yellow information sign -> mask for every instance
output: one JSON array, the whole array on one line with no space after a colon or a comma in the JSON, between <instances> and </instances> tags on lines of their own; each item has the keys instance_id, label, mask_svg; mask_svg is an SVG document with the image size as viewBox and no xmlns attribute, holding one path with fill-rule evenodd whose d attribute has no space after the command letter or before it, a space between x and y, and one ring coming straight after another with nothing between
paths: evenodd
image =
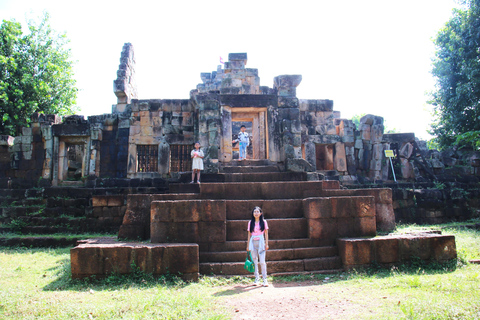
<instances>
[{"instance_id":1,"label":"yellow information sign","mask_svg":"<svg viewBox=\"0 0 480 320\"><path fill-rule=\"evenodd\" d=\"M394 154L393 150L385 150L385 157L386 157L390 158L395 157Z\"/></svg>"}]
</instances>

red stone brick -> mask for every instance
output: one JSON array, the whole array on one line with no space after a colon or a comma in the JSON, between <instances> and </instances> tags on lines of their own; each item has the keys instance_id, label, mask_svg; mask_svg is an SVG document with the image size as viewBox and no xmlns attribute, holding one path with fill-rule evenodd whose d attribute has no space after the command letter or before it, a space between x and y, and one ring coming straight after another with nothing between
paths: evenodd
<instances>
[{"instance_id":1,"label":"red stone brick","mask_svg":"<svg viewBox=\"0 0 480 320\"><path fill-rule=\"evenodd\" d=\"M376 261L379 263L387 264L392 263L399 262L399 238L382 238L380 239L373 239L375 247L375 251Z\"/></svg>"},{"instance_id":2,"label":"red stone brick","mask_svg":"<svg viewBox=\"0 0 480 320\"><path fill-rule=\"evenodd\" d=\"M338 237L338 227L336 219L308 219L308 237L314 239L334 239Z\"/></svg>"},{"instance_id":3,"label":"red stone brick","mask_svg":"<svg viewBox=\"0 0 480 320\"><path fill-rule=\"evenodd\" d=\"M226 221L215 221L211 222L198 222L199 236L199 241L202 242L222 242L222 243L226 241Z\"/></svg>"},{"instance_id":4,"label":"red stone brick","mask_svg":"<svg viewBox=\"0 0 480 320\"><path fill-rule=\"evenodd\" d=\"M107 202L107 197L109 196L92 196L92 206L95 207L103 207L107 206L108 200Z\"/></svg>"},{"instance_id":5,"label":"red stone brick","mask_svg":"<svg viewBox=\"0 0 480 320\"><path fill-rule=\"evenodd\" d=\"M390 231L394 229L396 225L395 222L395 216L393 208L393 206L390 202L390 204L377 203L375 206L376 215L376 219L377 229L383 231Z\"/></svg>"},{"instance_id":6,"label":"red stone brick","mask_svg":"<svg viewBox=\"0 0 480 320\"><path fill-rule=\"evenodd\" d=\"M302 218L298 219L268 219L269 233L269 239L288 239L307 238L308 232L307 219Z\"/></svg>"},{"instance_id":7,"label":"red stone brick","mask_svg":"<svg viewBox=\"0 0 480 320\"><path fill-rule=\"evenodd\" d=\"M111 196L106 196L107 198L107 205L110 207L118 207L123 206L125 201L124 196L120 195L109 195Z\"/></svg>"},{"instance_id":8,"label":"red stone brick","mask_svg":"<svg viewBox=\"0 0 480 320\"><path fill-rule=\"evenodd\" d=\"M168 267L168 271L173 274L188 273L198 273L199 271L198 261L199 261L198 245L194 244L171 244L166 246L163 256L163 261Z\"/></svg>"},{"instance_id":9,"label":"red stone brick","mask_svg":"<svg viewBox=\"0 0 480 320\"><path fill-rule=\"evenodd\" d=\"M202 200L198 201L178 201L169 201L161 202L169 209L165 210L170 212L173 217L173 221L176 223L187 222L196 222L200 221L200 218L203 213L204 209L204 203Z\"/></svg>"},{"instance_id":10,"label":"red stone brick","mask_svg":"<svg viewBox=\"0 0 480 320\"><path fill-rule=\"evenodd\" d=\"M215 221L222 221L222 222L226 221L226 201L222 200L198 200L194 202L196 202L203 207L201 213L200 217L200 221L210 222Z\"/></svg>"},{"instance_id":11,"label":"red stone brick","mask_svg":"<svg viewBox=\"0 0 480 320\"><path fill-rule=\"evenodd\" d=\"M333 210L332 205L332 201L328 198L308 198L303 200L304 208L304 216L309 219L319 219L328 218L332 217L332 212Z\"/></svg>"},{"instance_id":12,"label":"red stone brick","mask_svg":"<svg viewBox=\"0 0 480 320\"><path fill-rule=\"evenodd\" d=\"M340 237L353 237L360 236L359 232L357 230L357 223L358 223L355 218L348 217L346 218L336 219L338 227L337 228L337 235Z\"/></svg>"},{"instance_id":13,"label":"red stone brick","mask_svg":"<svg viewBox=\"0 0 480 320\"><path fill-rule=\"evenodd\" d=\"M355 232L353 236L376 236L376 221L375 217L362 217L360 218L355 218Z\"/></svg>"},{"instance_id":14,"label":"red stone brick","mask_svg":"<svg viewBox=\"0 0 480 320\"><path fill-rule=\"evenodd\" d=\"M173 228L169 230L176 230L173 232L169 232L167 242L180 243L195 243L200 242L199 227L198 223L194 222L186 222L182 223L171 223Z\"/></svg>"},{"instance_id":15,"label":"red stone brick","mask_svg":"<svg viewBox=\"0 0 480 320\"><path fill-rule=\"evenodd\" d=\"M267 264L267 270L268 274L286 272L300 272L305 271L304 266L303 260L293 260L289 261L268 261Z\"/></svg>"},{"instance_id":16,"label":"red stone brick","mask_svg":"<svg viewBox=\"0 0 480 320\"><path fill-rule=\"evenodd\" d=\"M132 251L132 261L138 269L144 272L149 273L153 273L151 258L151 252L150 248L145 246L146 247L134 247Z\"/></svg>"},{"instance_id":17,"label":"red stone brick","mask_svg":"<svg viewBox=\"0 0 480 320\"><path fill-rule=\"evenodd\" d=\"M252 209L256 206L260 206L265 213L264 207L265 207L264 203L267 201L261 200L231 200L226 202L226 210L227 218L231 220L249 220L251 217Z\"/></svg>"},{"instance_id":18,"label":"red stone brick","mask_svg":"<svg viewBox=\"0 0 480 320\"><path fill-rule=\"evenodd\" d=\"M432 255L431 244L431 238L427 237L417 238L419 237L411 238L406 238L399 239L399 251L401 260L409 260L415 257L425 260L431 259Z\"/></svg>"},{"instance_id":19,"label":"red stone brick","mask_svg":"<svg viewBox=\"0 0 480 320\"><path fill-rule=\"evenodd\" d=\"M227 241L232 241L241 240L239 241L247 240L247 231L248 221L240 220L235 220L231 221L227 221L226 224L226 235Z\"/></svg>"},{"instance_id":20,"label":"red stone brick","mask_svg":"<svg viewBox=\"0 0 480 320\"><path fill-rule=\"evenodd\" d=\"M433 252L433 258L438 261L444 261L454 259L457 257L456 248L455 237L452 235L445 235L443 236L437 236L433 238L431 244Z\"/></svg>"},{"instance_id":21,"label":"red stone brick","mask_svg":"<svg viewBox=\"0 0 480 320\"><path fill-rule=\"evenodd\" d=\"M168 265L169 264L164 261L164 255L165 247L166 246L163 245L159 246L154 246L149 249L150 253L150 257L152 270L151 272L155 275L159 275L166 274L168 270Z\"/></svg>"},{"instance_id":22,"label":"red stone brick","mask_svg":"<svg viewBox=\"0 0 480 320\"><path fill-rule=\"evenodd\" d=\"M225 185L227 184L221 183L204 183L202 184L201 185L201 197L204 199L220 199L225 198Z\"/></svg>"},{"instance_id":23,"label":"red stone brick","mask_svg":"<svg viewBox=\"0 0 480 320\"><path fill-rule=\"evenodd\" d=\"M175 211L181 204L174 206L174 201L155 201L151 203L150 216L150 223L163 222L171 222L175 221L175 217L176 211ZM129 210L127 207L127 214Z\"/></svg>"},{"instance_id":24,"label":"red stone brick","mask_svg":"<svg viewBox=\"0 0 480 320\"><path fill-rule=\"evenodd\" d=\"M288 250L284 249L285 250L268 250L266 254L266 259L269 261L290 260L294 260L294 255L295 253L293 249Z\"/></svg>"},{"instance_id":25,"label":"red stone brick","mask_svg":"<svg viewBox=\"0 0 480 320\"><path fill-rule=\"evenodd\" d=\"M217 275L222 274L222 264L220 263L202 263L200 266L200 273L206 275Z\"/></svg>"},{"instance_id":26,"label":"red stone brick","mask_svg":"<svg viewBox=\"0 0 480 320\"><path fill-rule=\"evenodd\" d=\"M340 258L338 257L325 257L321 258L304 259L304 265L305 271L327 270L339 269L342 268L342 262Z\"/></svg>"},{"instance_id":27,"label":"red stone brick","mask_svg":"<svg viewBox=\"0 0 480 320\"><path fill-rule=\"evenodd\" d=\"M369 239L338 239L337 242L338 247L340 256L344 265L344 267L366 265L371 264L374 260L374 253L373 242L369 241Z\"/></svg>"},{"instance_id":28,"label":"red stone brick","mask_svg":"<svg viewBox=\"0 0 480 320\"><path fill-rule=\"evenodd\" d=\"M162 243L172 241L171 237L170 236L175 234L175 226L173 223L167 222L152 222L151 226L150 227L150 234L151 242L154 243ZM121 226L124 227L124 225Z\"/></svg>"},{"instance_id":29,"label":"red stone brick","mask_svg":"<svg viewBox=\"0 0 480 320\"><path fill-rule=\"evenodd\" d=\"M79 278L88 277L92 275L97 275L104 274L104 270L103 257L100 247L75 247L70 250L71 256L71 266L72 278Z\"/></svg>"},{"instance_id":30,"label":"red stone brick","mask_svg":"<svg viewBox=\"0 0 480 320\"><path fill-rule=\"evenodd\" d=\"M117 246L113 247L102 248L101 250L104 260L104 274L106 275L114 273L123 274L127 274L131 272L131 259L132 247L128 246Z\"/></svg>"}]
</instances>

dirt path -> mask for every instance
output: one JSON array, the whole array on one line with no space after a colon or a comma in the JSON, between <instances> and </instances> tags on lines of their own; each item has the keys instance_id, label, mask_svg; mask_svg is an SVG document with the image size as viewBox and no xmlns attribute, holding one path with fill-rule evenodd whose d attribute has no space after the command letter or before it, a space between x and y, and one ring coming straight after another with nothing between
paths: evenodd
<instances>
[{"instance_id":1,"label":"dirt path","mask_svg":"<svg viewBox=\"0 0 480 320\"><path fill-rule=\"evenodd\" d=\"M282 283L271 285L268 287L259 287L251 285L237 285L230 287L223 287L214 295L221 296L223 302L232 313L233 319L294 319L298 318L303 319L343 319L354 318L359 311L359 304L353 302L348 298L355 292L335 292L322 285L322 283L304 282L295 282L291 283Z\"/></svg>"}]
</instances>

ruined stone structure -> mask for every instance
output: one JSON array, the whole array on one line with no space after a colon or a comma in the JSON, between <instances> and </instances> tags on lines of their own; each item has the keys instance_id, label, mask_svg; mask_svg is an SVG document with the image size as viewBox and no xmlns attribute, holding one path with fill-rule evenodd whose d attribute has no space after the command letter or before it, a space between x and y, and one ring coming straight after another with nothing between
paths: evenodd
<instances>
[{"instance_id":1,"label":"ruined stone structure","mask_svg":"<svg viewBox=\"0 0 480 320\"><path fill-rule=\"evenodd\" d=\"M413 134L384 134L383 118L371 115L363 116L358 127L350 120L341 118L340 112L334 110L332 100L303 100L296 97L296 88L302 81L301 75L282 75L274 78L273 87L261 86L258 69L246 68L247 53L234 53L229 55L229 61L212 73L201 73L202 83L192 90L188 99L138 99L135 81L135 59L132 44L125 44L113 89L118 101L110 114L91 116L86 120L81 116L70 116L63 119L54 115L33 114L31 128L24 128L21 136L15 137L3 136L0 140L0 183L5 185L8 181L21 184L37 184L41 178L43 184L59 185L68 180L80 180L90 176L105 178L179 178L179 173L190 171L191 161L189 154L195 141L200 141L205 154L205 173L218 173L222 164L229 163L237 157L237 148L231 142L241 124L245 125L252 138L249 158L281 163L287 171L311 172L309 179L316 180L331 176L344 182L393 180L392 171L384 152L387 148L395 150L397 175L400 180L411 180L432 175L434 170L445 165L436 158L415 162L415 157L420 151ZM471 161L472 165L480 165L480 155L475 155ZM479 166L471 174L477 177L480 173Z\"/></svg>"},{"instance_id":2,"label":"ruined stone structure","mask_svg":"<svg viewBox=\"0 0 480 320\"><path fill-rule=\"evenodd\" d=\"M362 116L359 127L335 111L331 100L305 100L297 98L296 89L303 78L299 75L281 75L273 78L273 87L261 86L258 69L247 68L247 53L231 53L226 64L209 73L201 73L201 81L186 99L139 99L135 83L135 59L132 44L124 44L114 88L117 101L110 114L91 116L86 120L81 116L60 117L53 115L33 114L30 128L24 128L21 136L0 136L0 189L8 189L4 194L15 195L20 199L7 199L10 204L42 204L50 219L28 215L26 209L16 205L1 209L0 227L19 218L24 231L40 230L23 224L59 222L67 212L75 217L87 218L78 221L78 230L119 231L119 238L130 240L152 240L149 244L88 242L72 250L72 273L74 277L103 276L112 271L128 273L132 262L151 273L177 272L187 279L197 279L199 274L242 274L246 222L252 206L261 205L272 229L268 267L270 273L299 272L319 272L372 263L378 257L387 264L407 260L416 253L402 251L401 255L384 257L385 250L409 247L405 242L378 241L359 244L370 251L368 258L353 256L350 241L338 242L339 238L376 236L378 230L389 231L395 227L394 203L391 190L386 188L349 190L341 185L393 180L392 170L384 151L395 150L397 179L411 181L441 174L435 161L417 157L421 150L413 134L384 134L383 118L372 115ZM201 186L186 184L191 166L190 152L195 141L199 141L205 154ZM245 125L252 139L247 161L238 161L238 146L231 144L241 125ZM454 240L448 239L448 254L427 255L429 259L445 260L455 256ZM42 199L24 199L29 191L12 192L17 189L39 187ZM468 176L472 182L480 173L477 167Z\"/></svg>"}]
</instances>

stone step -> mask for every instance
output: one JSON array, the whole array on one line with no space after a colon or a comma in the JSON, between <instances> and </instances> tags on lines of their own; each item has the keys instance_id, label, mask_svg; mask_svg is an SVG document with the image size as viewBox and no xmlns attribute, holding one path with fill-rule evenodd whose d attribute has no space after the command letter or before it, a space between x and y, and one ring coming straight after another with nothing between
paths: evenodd
<instances>
[{"instance_id":1,"label":"stone step","mask_svg":"<svg viewBox=\"0 0 480 320\"><path fill-rule=\"evenodd\" d=\"M56 247L74 247L81 238L48 237L42 236L44 237L0 237L0 246L9 247L22 247L33 248Z\"/></svg>"},{"instance_id":2,"label":"stone step","mask_svg":"<svg viewBox=\"0 0 480 320\"><path fill-rule=\"evenodd\" d=\"M323 190L329 190L340 189L340 185L338 181L283 181L279 182L264 182L260 183L256 182L232 183L202 183L199 189L201 194L201 198L206 199L225 199L230 200L265 199L303 199L307 190L310 197L321 195Z\"/></svg>"},{"instance_id":3,"label":"stone step","mask_svg":"<svg viewBox=\"0 0 480 320\"><path fill-rule=\"evenodd\" d=\"M292 260L316 258L338 256L338 248L333 246L329 247L318 247L287 249L273 249L274 245L270 245L272 249L268 249L266 256L268 261ZM245 261L246 249L245 247L243 251L219 252L200 252L200 262L240 262ZM244 246L247 244L244 241Z\"/></svg>"},{"instance_id":4,"label":"stone step","mask_svg":"<svg viewBox=\"0 0 480 320\"><path fill-rule=\"evenodd\" d=\"M261 207L264 215L265 219L292 218L303 218L303 201L299 199L279 199L277 200L230 200L226 201L226 214L228 220L250 220L253 208L257 206Z\"/></svg>"},{"instance_id":5,"label":"stone step","mask_svg":"<svg viewBox=\"0 0 480 320\"><path fill-rule=\"evenodd\" d=\"M65 226L75 228L82 228L89 227L94 228L96 223L97 219L93 218L86 218L56 217L51 217L29 216L23 216L18 218L23 221L30 226Z\"/></svg>"},{"instance_id":6,"label":"stone step","mask_svg":"<svg viewBox=\"0 0 480 320\"><path fill-rule=\"evenodd\" d=\"M89 206L89 199L87 198L62 198L54 197L52 198L48 198L46 202L47 207L51 208L60 207L67 207L84 208L88 206Z\"/></svg>"},{"instance_id":7,"label":"stone step","mask_svg":"<svg viewBox=\"0 0 480 320\"><path fill-rule=\"evenodd\" d=\"M224 182L263 182L286 181L307 181L307 172L257 172L255 173L232 173L224 174Z\"/></svg>"},{"instance_id":8,"label":"stone step","mask_svg":"<svg viewBox=\"0 0 480 320\"><path fill-rule=\"evenodd\" d=\"M13 206L17 204L17 203L21 203L22 200L17 198L5 197L0 197L0 207L4 207Z\"/></svg>"},{"instance_id":9,"label":"stone step","mask_svg":"<svg viewBox=\"0 0 480 320\"><path fill-rule=\"evenodd\" d=\"M192 184L188 183L172 183L170 184L169 185L169 193L175 194L196 193L198 194L200 191L200 184L196 183Z\"/></svg>"},{"instance_id":10,"label":"stone step","mask_svg":"<svg viewBox=\"0 0 480 320\"><path fill-rule=\"evenodd\" d=\"M21 199L7 198L0 199L0 207L25 207L38 206L42 206L46 203L45 199L41 198L25 198Z\"/></svg>"},{"instance_id":11,"label":"stone step","mask_svg":"<svg viewBox=\"0 0 480 320\"><path fill-rule=\"evenodd\" d=\"M208 173L202 174L200 179L202 183L215 183L238 182L262 182L285 181L307 181L307 172L249 172L247 173ZM186 184L191 182L191 173L185 173L181 175L179 181Z\"/></svg>"},{"instance_id":12,"label":"stone step","mask_svg":"<svg viewBox=\"0 0 480 320\"><path fill-rule=\"evenodd\" d=\"M85 207L77 207L48 207L44 209L42 216L49 217L69 216L70 217L84 217L87 215L87 211Z\"/></svg>"},{"instance_id":13,"label":"stone step","mask_svg":"<svg viewBox=\"0 0 480 320\"><path fill-rule=\"evenodd\" d=\"M273 275L282 273L313 272L342 269L342 262L339 256L332 257L327 257L307 259L290 260L270 261L267 260L267 271L268 275ZM248 272L243 268L244 264L244 261L240 262L204 262L199 264L201 274L208 275L252 275ZM244 253L244 257L246 257L246 253Z\"/></svg>"},{"instance_id":14,"label":"stone step","mask_svg":"<svg viewBox=\"0 0 480 320\"><path fill-rule=\"evenodd\" d=\"M46 202L46 200L42 198L25 198L27 199L22 200L22 204L26 206L41 206L45 204Z\"/></svg>"},{"instance_id":15,"label":"stone step","mask_svg":"<svg viewBox=\"0 0 480 320\"><path fill-rule=\"evenodd\" d=\"M269 233L269 239L275 240L280 239L298 239L307 238L308 234L308 230L307 219L303 218L287 218L283 219L268 219ZM227 220L226 225L226 241L240 241L246 239L248 222L245 220Z\"/></svg>"},{"instance_id":16,"label":"stone step","mask_svg":"<svg viewBox=\"0 0 480 320\"><path fill-rule=\"evenodd\" d=\"M280 171L279 167L274 165L266 166L250 166L244 165L246 166L220 166L220 173L243 173L241 174L250 173L261 173L280 172Z\"/></svg>"},{"instance_id":17,"label":"stone step","mask_svg":"<svg viewBox=\"0 0 480 320\"><path fill-rule=\"evenodd\" d=\"M43 235L52 234L59 234L72 233L73 231L81 233L86 232L91 230L74 229L69 227L46 226L25 226L21 228L20 233L23 234L39 234Z\"/></svg>"},{"instance_id":18,"label":"stone step","mask_svg":"<svg viewBox=\"0 0 480 320\"><path fill-rule=\"evenodd\" d=\"M8 198L21 199L25 198L26 189L0 189L0 198Z\"/></svg>"},{"instance_id":19,"label":"stone step","mask_svg":"<svg viewBox=\"0 0 480 320\"><path fill-rule=\"evenodd\" d=\"M20 234L39 234L43 235L62 234L79 234L97 232L117 233L121 224L121 220L117 221L110 220L105 222L102 224L96 223L95 225L91 225L87 223L83 224L76 225L74 224L66 226L25 226L20 229Z\"/></svg>"},{"instance_id":20,"label":"stone step","mask_svg":"<svg viewBox=\"0 0 480 320\"><path fill-rule=\"evenodd\" d=\"M28 207L22 206L12 206L10 207L4 207L0 208L0 216L11 218L17 218L21 216L34 215L38 214L42 214L45 210L43 206L32 206Z\"/></svg>"},{"instance_id":21,"label":"stone step","mask_svg":"<svg viewBox=\"0 0 480 320\"><path fill-rule=\"evenodd\" d=\"M221 163L220 167L221 166L225 167L240 166L282 166L282 163L271 162L270 160L264 159L258 160L250 159L246 159L248 160L243 160L241 161L235 160L225 163Z\"/></svg>"},{"instance_id":22,"label":"stone step","mask_svg":"<svg viewBox=\"0 0 480 320\"><path fill-rule=\"evenodd\" d=\"M279 249L306 248L305 247L334 246L334 240L302 238L304 239L292 239L274 240L270 239L269 243L272 248ZM235 241L229 241L221 243L217 243L199 244L200 252L209 252L232 251L244 251L246 248L247 233L245 232L243 240Z\"/></svg>"}]
</instances>

